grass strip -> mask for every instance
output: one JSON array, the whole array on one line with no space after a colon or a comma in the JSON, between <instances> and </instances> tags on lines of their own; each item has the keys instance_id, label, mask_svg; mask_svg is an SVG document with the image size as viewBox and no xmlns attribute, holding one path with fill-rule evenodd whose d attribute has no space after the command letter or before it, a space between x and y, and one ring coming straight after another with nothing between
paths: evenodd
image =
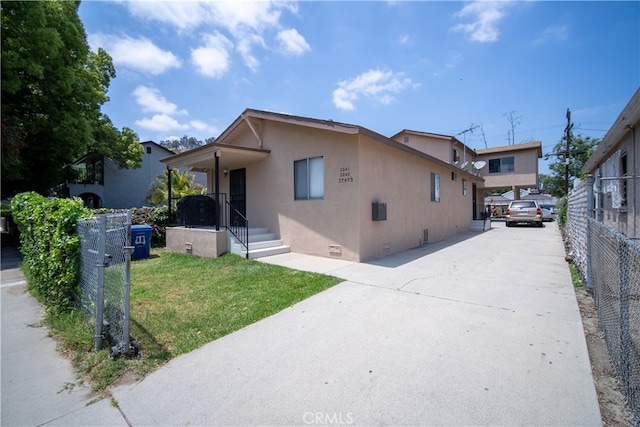
<instances>
[{"instance_id":1,"label":"grass strip","mask_svg":"<svg viewBox=\"0 0 640 427\"><path fill-rule=\"evenodd\" d=\"M88 377L95 391L103 390L120 380L139 379L174 357L190 351L278 312L342 281L338 278L315 273L305 272L245 259L236 255L226 254L218 258L206 258L190 255L154 250L150 258L131 262L131 299L130 336L138 342L141 349L140 358L131 360L121 359L110 361L107 349L93 354L93 333L77 313L48 318L47 322L60 342L63 351L68 353L81 374Z\"/></svg>"}]
</instances>

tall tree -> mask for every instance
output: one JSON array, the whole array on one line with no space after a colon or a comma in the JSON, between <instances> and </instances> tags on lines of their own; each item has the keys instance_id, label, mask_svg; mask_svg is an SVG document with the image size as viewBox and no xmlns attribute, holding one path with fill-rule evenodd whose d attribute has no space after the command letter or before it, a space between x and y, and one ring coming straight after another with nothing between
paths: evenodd
<instances>
[{"instance_id":1,"label":"tall tree","mask_svg":"<svg viewBox=\"0 0 640 427\"><path fill-rule=\"evenodd\" d=\"M599 143L600 139L579 135L571 135L570 142L569 153L566 153L566 135L554 147L553 152L544 156L545 160L549 160L553 156L553 162L549 164L550 175L541 174L540 181L545 193L558 197L564 196L565 171L566 159L569 158L569 188L572 188L573 181L576 177L580 178L584 177L581 170L586 162L592 154Z\"/></svg>"},{"instance_id":2,"label":"tall tree","mask_svg":"<svg viewBox=\"0 0 640 427\"><path fill-rule=\"evenodd\" d=\"M140 167L142 150L137 135L129 128L118 130L106 115L101 113L101 106L108 101L107 91L111 80L116 76L111 57L104 50L90 51L83 26L78 14L79 1L50 0L46 1L1 1L2 51L2 195L31 190L44 194L64 180L68 165L87 152L103 154L113 159L122 167Z\"/></svg>"}]
</instances>

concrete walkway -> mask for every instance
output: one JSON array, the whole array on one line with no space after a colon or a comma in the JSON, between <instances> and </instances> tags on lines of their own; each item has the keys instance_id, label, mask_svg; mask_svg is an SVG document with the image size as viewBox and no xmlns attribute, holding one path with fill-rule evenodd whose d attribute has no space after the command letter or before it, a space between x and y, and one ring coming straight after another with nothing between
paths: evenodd
<instances>
[{"instance_id":1,"label":"concrete walkway","mask_svg":"<svg viewBox=\"0 0 640 427\"><path fill-rule=\"evenodd\" d=\"M2 247L1 270L1 402L0 410L2 426L52 426L127 425L122 415L109 399L96 400L88 388L79 382L74 373L71 363L57 352L55 341L48 336L48 331L41 323L43 312L42 308L32 295L28 293L22 272L19 268L21 261L19 252L12 247Z\"/></svg>"},{"instance_id":2,"label":"concrete walkway","mask_svg":"<svg viewBox=\"0 0 640 427\"><path fill-rule=\"evenodd\" d=\"M505 228L503 223L494 223L494 230L431 244L370 263L356 263L292 254L278 255L261 260L294 268L322 272L343 278L347 281L272 316L175 359L140 382L112 389L112 394L130 425L532 425L602 425L579 312L557 224L549 223L543 229L524 227ZM77 411L87 425L109 425L113 411L102 417L89 417L93 405ZM3 379L2 424L5 425L5 292L3 288ZM42 425L23 408L22 424ZM113 417L113 424L122 424L124 418Z\"/></svg>"}]
</instances>

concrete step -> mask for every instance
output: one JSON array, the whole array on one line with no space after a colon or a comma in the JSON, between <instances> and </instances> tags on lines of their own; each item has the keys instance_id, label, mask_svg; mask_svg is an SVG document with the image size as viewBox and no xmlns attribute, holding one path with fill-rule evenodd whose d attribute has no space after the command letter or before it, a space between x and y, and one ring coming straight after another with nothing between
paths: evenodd
<instances>
[{"instance_id":1,"label":"concrete step","mask_svg":"<svg viewBox=\"0 0 640 427\"><path fill-rule=\"evenodd\" d=\"M282 246L284 241L280 240L265 240L267 241L263 241L251 242L249 244L249 249L252 250L262 249L272 247Z\"/></svg>"},{"instance_id":2,"label":"concrete step","mask_svg":"<svg viewBox=\"0 0 640 427\"><path fill-rule=\"evenodd\" d=\"M290 252L290 247L283 244L283 241L277 238L276 234L271 232L267 227L250 227L248 231L249 249L249 258L253 259L261 257ZM232 235L230 235L229 243L230 245L230 252L238 255L245 256L246 254L246 248Z\"/></svg>"},{"instance_id":3,"label":"concrete step","mask_svg":"<svg viewBox=\"0 0 640 427\"><path fill-rule=\"evenodd\" d=\"M270 232L268 228L266 227L249 227L249 228L248 232L249 236L256 235L265 234L269 234Z\"/></svg>"},{"instance_id":4,"label":"concrete step","mask_svg":"<svg viewBox=\"0 0 640 427\"><path fill-rule=\"evenodd\" d=\"M274 255L286 253L290 253L290 247L285 245L278 246L270 247L260 249L249 249L249 258L252 259ZM251 248L251 244L250 247Z\"/></svg>"}]
</instances>

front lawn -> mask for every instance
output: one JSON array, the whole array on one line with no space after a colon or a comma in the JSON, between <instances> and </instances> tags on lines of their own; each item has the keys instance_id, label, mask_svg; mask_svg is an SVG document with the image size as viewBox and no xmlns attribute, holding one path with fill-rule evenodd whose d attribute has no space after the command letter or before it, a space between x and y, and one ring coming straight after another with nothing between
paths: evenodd
<instances>
[{"instance_id":1,"label":"front lawn","mask_svg":"<svg viewBox=\"0 0 640 427\"><path fill-rule=\"evenodd\" d=\"M215 259L153 250L150 258L132 262L131 275L131 307L130 334L139 344L141 350L139 359L110 361L107 349L96 354L91 352L93 332L78 324L78 319L50 319L49 323L60 338L65 351L72 353L75 364L83 374L88 375L95 390L102 390L122 378L137 380L176 356L190 351L266 317L339 283L341 279L324 275L299 271L245 259L229 253Z\"/></svg>"}]
</instances>

